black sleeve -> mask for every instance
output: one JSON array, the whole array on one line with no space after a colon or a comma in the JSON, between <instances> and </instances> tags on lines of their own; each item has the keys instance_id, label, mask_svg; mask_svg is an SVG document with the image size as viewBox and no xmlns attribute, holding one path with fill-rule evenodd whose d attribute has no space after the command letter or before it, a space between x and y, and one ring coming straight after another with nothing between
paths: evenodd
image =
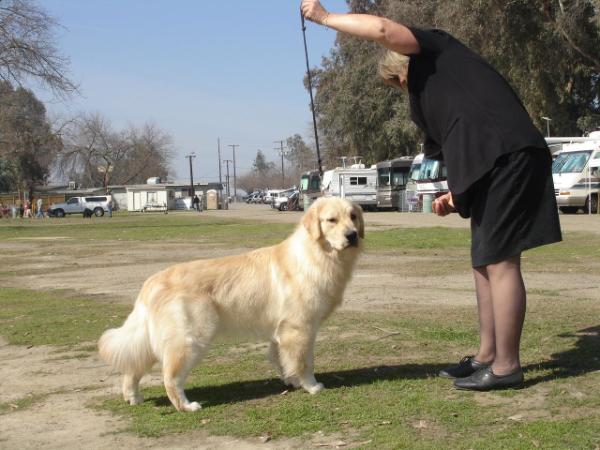
<instances>
[{"instance_id":1,"label":"black sleeve","mask_svg":"<svg viewBox=\"0 0 600 450\"><path fill-rule=\"evenodd\" d=\"M421 52L441 53L446 47L450 36L444 31L435 29L433 30L425 30L409 27L410 31L412 32L419 44Z\"/></svg>"}]
</instances>

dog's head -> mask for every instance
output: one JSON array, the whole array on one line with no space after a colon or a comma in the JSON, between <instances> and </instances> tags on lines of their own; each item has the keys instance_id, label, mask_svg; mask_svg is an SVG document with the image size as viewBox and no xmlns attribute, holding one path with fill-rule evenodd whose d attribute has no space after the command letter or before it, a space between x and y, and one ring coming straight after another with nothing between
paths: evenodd
<instances>
[{"instance_id":1,"label":"dog's head","mask_svg":"<svg viewBox=\"0 0 600 450\"><path fill-rule=\"evenodd\" d=\"M349 248L361 248L361 241L364 237L364 224L363 215L361 207L349 201L338 198L320 198L308 209L302 220L302 224L308 232L310 237L316 241L320 241L327 244L333 249L340 251Z\"/></svg>"}]
</instances>

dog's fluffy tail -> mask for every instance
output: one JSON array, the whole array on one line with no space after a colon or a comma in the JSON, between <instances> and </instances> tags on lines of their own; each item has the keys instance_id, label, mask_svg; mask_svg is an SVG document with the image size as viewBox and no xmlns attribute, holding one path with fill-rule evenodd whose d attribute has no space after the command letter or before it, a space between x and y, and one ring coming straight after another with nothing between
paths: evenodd
<instances>
[{"instance_id":1,"label":"dog's fluffy tail","mask_svg":"<svg viewBox=\"0 0 600 450\"><path fill-rule=\"evenodd\" d=\"M124 374L133 374L142 375L149 370L156 360L155 356L152 351L149 335L148 325L148 312L145 306L138 302L124 323L120 328L110 329L104 332L99 341L98 346L101 358L113 367L112 368Z\"/></svg>"}]
</instances>

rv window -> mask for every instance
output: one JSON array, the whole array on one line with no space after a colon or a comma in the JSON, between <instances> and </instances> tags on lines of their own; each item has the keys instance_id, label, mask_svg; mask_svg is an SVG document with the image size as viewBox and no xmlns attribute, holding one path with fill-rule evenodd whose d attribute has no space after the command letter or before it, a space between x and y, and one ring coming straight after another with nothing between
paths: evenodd
<instances>
[{"instance_id":1,"label":"rv window","mask_svg":"<svg viewBox=\"0 0 600 450\"><path fill-rule=\"evenodd\" d=\"M320 178L316 176L314 176L311 178L310 189L314 191L319 191L320 189Z\"/></svg>"},{"instance_id":2,"label":"rv window","mask_svg":"<svg viewBox=\"0 0 600 450\"><path fill-rule=\"evenodd\" d=\"M420 163L418 164L412 164L410 172L409 177L411 180L415 180L415 181L419 179L421 165Z\"/></svg>"},{"instance_id":3,"label":"rv window","mask_svg":"<svg viewBox=\"0 0 600 450\"><path fill-rule=\"evenodd\" d=\"M586 164L591 154L591 151L578 151L574 152L568 152L559 154L552 164L552 172L556 174L561 173L578 173L582 171Z\"/></svg>"},{"instance_id":4,"label":"rv window","mask_svg":"<svg viewBox=\"0 0 600 450\"><path fill-rule=\"evenodd\" d=\"M392 185L395 186L405 186L408 181L408 175L409 177L408 169L410 168L395 168L393 169L392 180Z\"/></svg>"},{"instance_id":5,"label":"rv window","mask_svg":"<svg viewBox=\"0 0 600 450\"><path fill-rule=\"evenodd\" d=\"M300 190L303 191L303 192L308 190L309 182L309 177L307 176L302 176L300 186Z\"/></svg>"},{"instance_id":6,"label":"rv window","mask_svg":"<svg viewBox=\"0 0 600 450\"><path fill-rule=\"evenodd\" d=\"M350 185L367 185L367 177L350 177Z\"/></svg>"},{"instance_id":7,"label":"rv window","mask_svg":"<svg viewBox=\"0 0 600 450\"><path fill-rule=\"evenodd\" d=\"M424 159L422 163L419 175L418 180L430 180L439 178L440 166L440 162L436 160Z\"/></svg>"},{"instance_id":8,"label":"rv window","mask_svg":"<svg viewBox=\"0 0 600 450\"><path fill-rule=\"evenodd\" d=\"M388 168L380 168L382 169L378 169L378 180L379 186L389 186L390 184L390 169Z\"/></svg>"}]
</instances>

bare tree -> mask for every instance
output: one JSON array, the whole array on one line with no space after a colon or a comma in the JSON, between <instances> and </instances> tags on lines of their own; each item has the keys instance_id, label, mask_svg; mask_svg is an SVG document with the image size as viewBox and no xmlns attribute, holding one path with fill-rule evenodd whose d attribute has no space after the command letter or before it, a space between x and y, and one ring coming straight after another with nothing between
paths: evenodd
<instances>
[{"instance_id":1,"label":"bare tree","mask_svg":"<svg viewBox=\"0 0 600 450\"><path fill-rule=\"evenodd\" d=\"M54 29L58 26L57 21L30 0L0 0L0 79L19 86L23 85L28 79L34 79L49 88L56 96L64 96L77 91L77 86L66 76L69 63L68 58L60 54L55 45Z\"/></svg>"},{"instance_id":2,"label":"bare tree","mask_svg":"<svg viewBox=\"0 0 600 450\"><path fill-rule=\"evenodd\" d=\"M115 131L107 119L97 113L82 116L67 124L63 131L63 148L59 156L59 170L60 174L85 186L102 186L106 189L109 184L123 184L140 183L152 176L167 177L169 170L169 163L173 153L171 137L154 125L147 124L139 129L132 127L126 130Z\"/></svg>"}]
</instances>

